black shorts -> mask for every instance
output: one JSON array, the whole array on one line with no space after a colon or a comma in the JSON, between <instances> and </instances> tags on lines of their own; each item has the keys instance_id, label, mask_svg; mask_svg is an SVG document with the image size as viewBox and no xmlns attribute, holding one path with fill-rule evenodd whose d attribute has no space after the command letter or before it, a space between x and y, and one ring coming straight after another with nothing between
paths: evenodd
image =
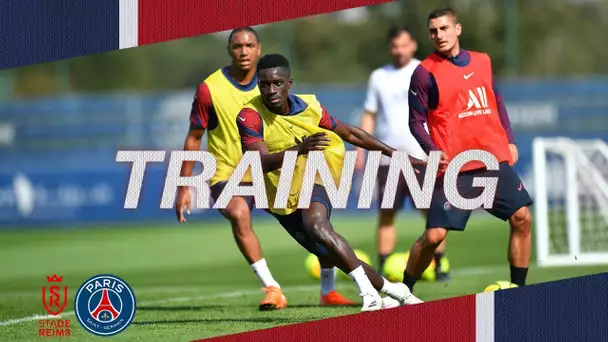
<instances>
[{"instance_id":1,"label":"black shorts","mask_svg":"<svg viewBox=\"0 0 608 342\"><path fill-rule=\"evenodd\" d=\"M401 209L408 198L412 198L410 190L406 182L404 175L401 173L398 181L394 204L392 210L397 210ZM378 189L378 208L381 208L383 198L386 188L389 169L389 165L381 165L379 168L377 177ZM426 168L416 165L413 167L421 172L416 174L419 187L422 187L424 180ZM387 211L392 209L383 209ZM413 200L411 205L414 205Z\"/></svg>"},{"instance_id":2,"label":"black shorts","mask_svg":"<svg viewBox=\"0 0 608 342\"><path fill-rule=\"evenodd\" d=\"M499 170L494 171L483 169L463 172L458 175L457 186L460 196L470 199L478 197L483 192L484 187L472 187L473 179L477 177L498 177L498 182L494 202L491 209L484 209L489 213L498 218L505 221L509 219L513 214L521 208L532 204L533 202L527 190L523 187L523 183L518 175L509 164L505 162L500 164ZM444 194L443 176L437 179L428 215L426 228L444 228L450 230L464 230L472 211L459 209L451 205Z\"/></svg>"},{"instance_id":3,"label":"black shorts","mask_svg":"<svg viewBox=\"0 0 608 342\"><path fill-rule=\"evenodd\" d=\"M211 197L214 203L217 202L218 199L227 184L227 181L222 181L215 184L210 187ZM247 203L249 207L250 211L253 210L254 204L254 197L252 196L239 196L237 197L242 197ZM253 183L247 182L242 182L241 185L250 185Z\"/></svg>"},{"instance_id":4,"label":"black shorts","mask_svg":"<svg viewBox=\"0 0 608 342\"><path fill-rule=\"evenodd\" d=\"M304 248L311 253L319 257L323 256L327 254L326 248L310 236L304 224L304 213L306 209L299 209L288 215L280 215L267 211L276 218L283 228ZM320 185L314 184L311 202L317 202L322 204L327 208L328 220L329 220L331 216L332 206L324 187Z\"/></svg>"}]
</instances>

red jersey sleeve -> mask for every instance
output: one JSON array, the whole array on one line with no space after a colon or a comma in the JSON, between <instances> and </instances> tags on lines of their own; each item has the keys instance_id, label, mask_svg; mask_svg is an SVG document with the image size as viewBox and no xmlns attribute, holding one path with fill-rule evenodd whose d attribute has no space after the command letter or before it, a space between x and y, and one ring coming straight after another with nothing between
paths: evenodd
<instances>
[{"instance_id":1,"label":"red jersey sleeve","mask_svg":"<svg viewBox=\"0 0 608 342\"><path fill-rule=\"evenodd\" d=\"M197 88L192 105L190 116L190 122L192 126L204 129L214 129L217 125L218 121L210 92L208 86L203 82Z\"/></svg>"},{"instance_id":2,"label":"red jersey sleeve","mask_svg":"<svg viewBox=\"0 0 608 342\"><path fill-rule=\"evenodd\" d=\"M338 120L334 117L329 114L327 110L323 105L322 108L322 115L321 119L319 123L319 127L332 131L334 131L338 124Z\"/></svg>"},{"instance_id":3,"label":"red jersey sleeve","mask_svg":"<svg viewBox=\"0 0 608 342\"><path fill-rule=\"evenodd\" d=\"M243 148L246 146L256 142L263 141L263 127L262 120L258 112L252 109L246 108L241 110L241 111L237 117L236 122L239 132L241 140L241 144Z\"/></svg>"}]
</instances>

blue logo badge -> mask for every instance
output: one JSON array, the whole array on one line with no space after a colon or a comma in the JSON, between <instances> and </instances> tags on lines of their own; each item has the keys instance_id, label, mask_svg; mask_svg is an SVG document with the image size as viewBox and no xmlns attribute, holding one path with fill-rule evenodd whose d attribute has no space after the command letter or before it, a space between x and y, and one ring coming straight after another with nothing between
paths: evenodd
<instances>
[{"instance_id":1,"label":"blue logo badge","mask_svg":"<svg viewBox=\"0 0 608 342\"><path fill-rule=\"evenodd\" d=\"M93 334L100 336L110 336L115 335L123 331L130 325L134 318L136 309L136 300L132 289L125 281L120 278L113 275L105 274L92 277L83 283L78 290L75 296L74 310L77 318L82 327Z\"/></svg>"}]
</instances>

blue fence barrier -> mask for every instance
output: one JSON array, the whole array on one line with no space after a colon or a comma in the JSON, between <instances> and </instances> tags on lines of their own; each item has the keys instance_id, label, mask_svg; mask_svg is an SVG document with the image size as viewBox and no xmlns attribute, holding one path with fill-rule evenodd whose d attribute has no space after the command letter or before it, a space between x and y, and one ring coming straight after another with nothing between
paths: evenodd
<instances>
[{"instance_id":1,"label":"blue fence barrier","mask_svg":"<svg viewBox=\"0 0 608 342\"><path fill-rule=\"evenodd\" d=\"M0 105L0 221L0 227L55 225L81 225L86 223L119 222L146 220L174 220L174 212L159 209L167 163L160 163L147 169L138 210L122 209L131 166L114 162L117 149L147 149L168 150L181 149L188 125L188 116L193 95L192 91L165 93L86 95L10 102ZM500 87L507 104L520 153L520 161L516 167L526 186L533 192L532 139L538 136L567 136L575 138L608 138L608 80L581 80L569 81L556 80L544 82L518 81L501 83ZM301 93L315 93L332 114L343 121L358 125L365 89L361 87L309 86L294 90ZM219 215L214 210L198 212L195 220ZM358 194L356 185L349 201L349 208L355 208Z\"/></svg>"}]
</instances>

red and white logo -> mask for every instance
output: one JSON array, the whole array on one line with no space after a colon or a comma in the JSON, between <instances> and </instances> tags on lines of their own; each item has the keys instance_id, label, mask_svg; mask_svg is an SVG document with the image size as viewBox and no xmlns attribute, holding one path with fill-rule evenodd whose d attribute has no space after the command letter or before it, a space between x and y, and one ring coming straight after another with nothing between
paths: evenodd
<instances>
[{"instance_id":1,"label":"red and white logo","mask_svg":"<svg viewBox=\"0 0 608 342\"><path fill-rule=\"evenodd\" d=\"M39 321L38 328L38 337L67 337L71 336L70 319L60 319L62 313L66 308L68 301L68 287L60 285L63 280L63 276L59 276L55 274L51 276L47 276L47 285L42 287L42 304L46 311L53 317L50 319L44 319Z\"/></svg>"}]
</instances>

